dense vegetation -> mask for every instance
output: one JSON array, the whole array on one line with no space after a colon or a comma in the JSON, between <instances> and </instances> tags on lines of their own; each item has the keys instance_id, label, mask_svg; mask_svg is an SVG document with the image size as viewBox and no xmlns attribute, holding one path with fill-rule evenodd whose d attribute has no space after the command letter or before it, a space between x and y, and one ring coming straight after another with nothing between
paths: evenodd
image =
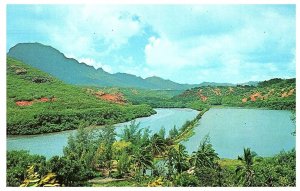
<instances>
[{"instance_id":1,"label":"dense vegetation","mask_svg":"<svg viewBox=\"0 0 300 191\"><path fill-rule=\"evenodd\" d=\"M102 91L110 93L122 93L128 101L134 104L140 104L145 103L153 107L172 108L191 108L201 110L209 106L220 106L243 107L249 107L264 108L286 110L295 110L296 100L296 84L295 79L275 79L277 78L258 83L257 86L242 85L234 86L206 86L194 88L185 91L175 90L148 90L128 88L101 88ZM96 89L100 88L93 88Z\"/></svg>"},{"instance_id":2,"label":"dense vegetation","mask_svg":"<svg viewBox=\"0 0 300 191\"><path fill-rule=\"evenodd\" d=\"M186 103L199 102L203 104L216 105L230 106L241 107L254 107L274 109L278 109L295 110L296 102L296 82L295 78L293 79L272 79L267 81L261 82L256 86L242 86L226 87L222 86L216 87L204 87L194 88L186 91L180 95L176 96L171 99L175 100L179 100Z\"/></svg>"},{"instance_id":3,"label":"dense vegetation","mask_svg":"<svg viewBox=\"0 0 300 191\"><path fill-rule=\"evenodd\" d=\"M214 149L207 136L200 142L198 150L190 154L186 150L182 144L175 144L174 140L183 133L185 128L176 129L172 129L167 137L163 129L157 133L152 133L147 129L140 129L137 124L133 123L125 128L117 140L113 127L109 126L104 128L92 131L88 129L80 128L76 135L69 138L68 145L64 149L64 156L56 156L46 161L43 156L30 155L23 151L8 151L7 166L8 171L7 178L7 185L10 186L38 186L42 185L47 186L133 186L295 186L296 182L296 162L295 149L284 153L284 151L273 157L263 158L258 156L247 147L241 152L241 156L237 156L237 160L224 159L220 159ZM30 181L37 181L36 185L30 185ZM40 180L49 180L49 175L52 179L46 183Z\"/></svg>"},{"instance_id":4,"label":"dense vegetation","mask_svg":"<svg viewBox=\"0 0 300 191\"><path fill-rule=\"evenodd\" d=\"M7 134L30 134L45 133L79 128L76 135L69 137L68 144L64 149L64 156L55 156L48 160L44 156L32 155L25 151L7 151L7 186L14 186L296 186L296 158L295 149L287 152L283 151L276 156L264 158L257 155L248 148L244 149L236 159L220 159L209 140L208 135L200 142L198 150L189 154L181 142L193 135L193 128L210 106L252 107L295 110L296 98L295 79L273 79L259 83L255 86L244 85L232 86L209 86L193 88L185 91L181 90L151 90L127 88L108 88L80 87L66 84L49 75L11 58L7 58ZM151 107L166 107L193 108L201 111L195 119L187 122L179 129L175 127L168 132L162 128L158 133L153 133L148 129L140 129L138 124L132 123L124 129L121 135L116 134L111 124L127 121L138 117L147 116L156 113ZM104 101L101 96L108 98L114 96L120 98L120 102ZM104 125L105 127L95 129L82 127ZM127 76L129 80L133 80L132 76ZM153 78L148 81L158 81Z\"/></svg>"},{"instance_id":5,"label":"dense vegetation","mask_svg":"<svg viewBox=\"0 0 300 191\"><path fill-rule=\"evenodd\" d=\"M86 125L102 125L123 122L139 117L152 115L155 111L147 105L117 104L100 100L96 97L87 93L81 88L66 84L38 70L24 64L9 57L7 60L7 134L31 134L46 133L71 129L76 129L82 122Z\"/></svg>"}]
</instances>

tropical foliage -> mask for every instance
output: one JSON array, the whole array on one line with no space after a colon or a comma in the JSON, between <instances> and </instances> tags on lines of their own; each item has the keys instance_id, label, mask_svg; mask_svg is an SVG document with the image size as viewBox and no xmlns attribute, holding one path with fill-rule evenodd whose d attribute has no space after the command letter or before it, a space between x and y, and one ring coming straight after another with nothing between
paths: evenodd
<instances>
[{"instance_id":1,"label":"tropical foliage","mask_svg":"<svg viewBox=\"0 0 300 191\"><path fill-rule=\"evenodd\" d=\"M104 128L91 130L80 128L76 135L69 137L68 145L65 147L63 156L56 156L46 161L44 157L34 155L30 155L24 151L14 151L8 152L7 161L8 176L7 183L8 186L89 186L140 186L239 186L295 186L296 182L296 155L294 149L287 152L282 152L273 157L264 158L258 156L248 148L245 148L242 156L238 156L236 160L220 159L207 135L199 144L198 150L190 154L182 144L175 144L174 141L168 141L171 137L163 137L155 133L154 134L144 129L139 128L139 124L132 123L125 128L120 137L117 137L113 127L109 126ZM104 183L98 182L91 183L88 181L94 178L102 180L109 178L116 181Z\"/></svg>"},{"instance_id":2,"label":"tropical foliage","mask_svg":"<svg viewBox=\"0 0 300 191\"><path fill-rule=\"evenodd\" d=\"M148 116L155 113L153 109L147 105L117 104L101 100L94 96L89 94L82 88L71 85L67 85L51 76L24 64L9 57L7 60L7 134L31 134L46 133L71 129L75 129L83 123L88 126L102 125L123 122L139 117Z\"/></svg>"}]
</instances>

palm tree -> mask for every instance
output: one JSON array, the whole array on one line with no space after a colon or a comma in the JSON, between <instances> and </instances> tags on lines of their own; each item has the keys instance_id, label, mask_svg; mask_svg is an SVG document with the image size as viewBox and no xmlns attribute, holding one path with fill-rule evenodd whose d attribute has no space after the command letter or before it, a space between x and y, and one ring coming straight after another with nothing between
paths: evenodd
<instances>
[{"instance_id":1,"label":"palm tree","mask_svg":"<svg viewBox=\"0 0 300 191\"><path fill-rule=\"evenodd\" d=\"M238 156L238 160L242 162L242 165L237 166L236 170L237 178L238 183L244 186L253 186L253 181L255 174L253 168L255 156L258 155L254 152L251 152L250 148L244 148L244 152L242 157L240 156Z\"/></svg>"},{"instance_id":2,"label":"palm tree","mask_svg":"<svg viewBox=\"0 0 300 191\"><path fill-rule=\"evenodd\" d=\"M180 144L179 143L178 149L175 155L175 166L176 170L180 173L187 169L188 167L187 162L188 154L186 150L186 147L184 145Z\"/></svg>"},{"instance_id":3,"label":"palm tree","mask_svg":"<svg viewBox=\"0 0 300 191\"><path fill-rule=\"evenodd\" d=\"M135 171L139 174L140 174L142 170L142 174L143 176L146 172L147 167L148 168L152 168L152 163L153 159L151 155L150 156L150 152L146 149L141 148L137 148L132 156L133 162L136 170Z\"/></svg>"},{"instance_id":4,"label":"palm tree","mask_svg":"<svg viewBox=\"0 0 300 191\"><path fill-rule=\"evenodd\" d=\"M218 155L213 148L211 142L210 144L209 136L205 136L202 142L201 142L197 151L193 153L191 160L191 163L196 167L207 167L214 168L215 166L215 161L219 159Z\"/></svg>"},{"instance_id":5,"label":"palm tree","mask_svg":"<svg viewBox=\"0 0 300 191\"><path fill-rule=\"evenodd\" d=\"M220 186L221 184L220 177L220 173L221 169L218 163L218 159L219 159L218 155L213 148L211 143L210 142L209 137L208 135L204 137L204 138L200 144L198 149L195 153L194 151L190 161L195 170L195 174L198 178L200 186Z\"/></svg>"},{"instance_id":6,"label":"palm tree","mask_svg":"<svg viewBox=\"0 0 300 191\"><path fill-rule=\"evenodd\" d=\"M157 134L154 134L151 138L150 142L150 146L151 150L153 156L162 155L166 149L166 146L165 141L162 137Z\"/></svg>"},{"instance_id":7,"label":"palm tree","mask_svg":"<svg viewBox=\"0 0 300 191\"><path fill-rule=\"evenodd\" d=\"M123 130L122 132L123 133L119 135L121 138L121 140L129 141L133 143L137 143L141 139L141 135L142 129L140 127L140 123L135 123L137 122L133 121L129 124L129 126L126 125Z\"/></svg>"}]
</instances>

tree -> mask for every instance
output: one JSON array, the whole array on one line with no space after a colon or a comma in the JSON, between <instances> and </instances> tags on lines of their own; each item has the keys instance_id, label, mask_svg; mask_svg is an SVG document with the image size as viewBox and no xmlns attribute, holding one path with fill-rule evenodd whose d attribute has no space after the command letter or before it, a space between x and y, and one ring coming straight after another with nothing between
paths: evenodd
<instances>
[{"instance_id":1,"label":"tree","mask_svg":"<svg viewBox=\"0 0 300 191\"><path fill-rule=\"evenodd\" d=\"M153 159L148 149L146 148L135 148L134 152L133 153L132 158L135 169L136 176L139 177L142 173L143 177L145 173L147 168L152 168L152 165Z\"/></svg>"},{"instance_id":2,"label":"tree","mask_svg":"<svg viewBox=\"0 0 300 191\"><path fill-rule=\"evenodd\" d=\"M211 143L210 142L209 136L205 136L199 146L198 150L195 152L193 152L191 163L197 167L203 166L212 168L213 166L214 168L215 161L219 159L218 155L213 148Z\"/></svg>"},{"instance_id":3,"label":"tree","mask_svg":"<svg viewBox=\"0 0 300 191\"><path fill-rule=\"evenodd\" d=\"M166 131L164 127L163 127L159 130L158 135L163 139L165 139Z\"/></svg>"},{"instance_id":4,"label":"tree","mask_svg":"<svg viewBox=\"0 0 300 191\"><path fill-rule=\"evenodd\" d=\"M169 137L171 138L175 138L179 133L175 125L174 124L173 130L172 128L169 132Z\"/></svg>"},{"instance_id":5,"label":"tree","mask_svg":"<svg viewBox=\"0 0 300 191\"><path fill-rule=\"evenodd\" d=\"M182 173L184 171L188 169L188 164L187 162L188 154L184 145L180 144L179 144L177 149L176 150L174 157L174 163L175 169L176 169L178 173Z\"/></svg>"},{"instance_id":6,"label":"tree","mask_svg":"<svg viewBox=\"0 0 300 191\"><path fill-rule=\"evenodd\" d=\"M121 136L120 134L121 140L129 141L133 143L139 143L141 139L141 133L142 129L139 128L139 122L137 125L135 121L132 121L129 126L126 125L123 130Z\"/></svg>"},{"instance_id":7,"label":"tree","mask_svg":"<svg viewBox=\"0 0 300 191\"><path fill-rule=\"evenodd\" d=\"M127 153L123 151L123 152L119 157L117 165L117 169L118 175L122 177L127 173L128 173L130 169L130 165L132 164L132 158L131 160L132 156L131 158Z\"/></svg>"},{"instance_id":8,"label":"tree","mask_svg":"<svg viewBox=\"0 0 300 191\"><path fill-rule=\"evenodd\" d=\"M71 159L64 156L62 157L54 156L49 160L47 165L51 172L55 173L57 175L56 178L62 186L77 186L84 185L86 181L94 177L95 175L94 171L90 168L88 168L84 162L79 160L71 160Z\"/></svg>"},{"instance_id":9,"label":"tree","mask_svg":"<svg viewBox=\"0 0 300 191\"><path fill-rule=\"evenodd\" d=\"M197 151L193 153L191 160L191 163L194 167L196 176L197 176L201 186L221 186L220 183L220 171L221 169L217 161L219 159L218 155L213 148L211 142L210 144L209 136L205 136L200 145Z\"/></svg>"},{"instance_id":10,"label":"tree","mask_svg":"<svg viewBox=\"0 0 300 191\"><path fill-rule=\"evenodd\" d=\"M162 137L157 134L155 134L151 137L150 142L150 146L152 155L155 156L162 155L166 149L166 146L165 141Z\"/></svg>"},{"instance_id":11,"label":"tree","mask_svg":"<svg viewBox=\"0 0 300 191\"><path fill-rule=\"evenodd\" d=\"M242 162L242 165L237 166L236 171L237 178L237 182L239 185L246 186L253 186L255 173L253 169L254 161L255 156L258 155L254 152L251 152L250 148L244 148L244 151L243 156L238 156L238 160Z\"/></svg>"},{"instance_id":12,"label":"tree","mask_svg":"<svg viewBox=\"0 0 300 191\"><path fill-rule=\"evenodd\" d=\"M47 171L45 167L46 159L44 156L34 155L30 155L28 151L20 150L22 151L8 151L7 154L7 164L6 162L7 168L7 177L6 181L7 186L20 186L20 185L24 180L26 175L26 171L28 167L33 165L35 166L35 170L41 175L45 175Z\"/></svg>"},{"instance_id":13,"label":"tree","mask_svg":"<svg viewBox=\"0 0 300 191\"><path fill-rule=\"evenodd\" d=\"M91 144L95 145L97 147L91 146L93 149L93 155L92 166L95 168L100 168L103 170L107 170L110 177L111 173L111 170L112 166L113 158L117 151L115 147L113 147L113 143L114 144L116 140L116 136L115 129L113 126L106 126L100 130L97 134L96 138L93 139L96 141L92 141Z\"/></svg>"}]
</instances>

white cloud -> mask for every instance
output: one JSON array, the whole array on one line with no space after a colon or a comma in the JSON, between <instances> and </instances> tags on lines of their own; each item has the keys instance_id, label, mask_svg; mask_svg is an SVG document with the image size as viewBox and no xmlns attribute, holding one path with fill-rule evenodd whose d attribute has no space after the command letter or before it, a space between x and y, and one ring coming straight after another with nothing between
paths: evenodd
<instances>
[{"instance_id":1,"label":"white cloud","mask_svg":"<svg viewBox=\"0 0 300 191\"><path fill-rule=\"evenodd\" d=\"M78 58L80 59L76 59L81 63L84 63L90 66L92 66L96 69L101 68L105 71L111 73L113 72L111 71L113 71L111 66L98 62L97 63L94 59L88 58Z\"/></svg>"},{"instance_id":2,"label":"white cloud","mask_svg":"<svg viewBox=\"0 0 300 191\"><path fill-rule=\"evenodd\" d=\"M69 54L75 54L78 56L93 56L96 54L99 56L109 55L112 51L117 49L127 43L129 38L140 33L142 29L142 25L139 21L132 19L133 15L122 9L122 7L116 6L112 6L79 5L75 6L56 7L56 11L61 17L59 22L50 24L42 22L36 27L39 27L49 35L50 43L54 45L59 46L60 50ZM104 47L99 51L97 47L102 46Z\"/></svg>"},{"instance_id":3,"label":"white cloud","mask_svg":"<svg viewBox=\"0 0 300 191\"><path fill-rule=\"evenodd\" d=\"M259 77L256 76L286 76L295 73L295 16L293 12L283 6L274 6L264 5L260 6L236 5L131 5L77 5L75 6L55 6L55 11L51 8L53 18L48 22L37 19L33 26L48 37L44 44L49 44L68 55L74 55L94 67L101 67L108 71L121 72L126 72L145 77L149 75L156 75L176 81L197 83L201 81L245 81ZM130 39L137 36L145 36L148 41L144 46L144 55L138 57L135 52L121 50L128 44ZM37 6L34 11L38 14L45 12L43 6ZM142 57L144 61L135 58ZM151 35L147 28L151 28Z\"/></svg>"},{"instance_id":4,"label":"white cloud","mask_svg":"<svg viewBox=\"0 0 300 191\"><path fill-rule=\"evenodd\" d=\"M213 81L224 80L229 82L240 81L246 81L254 76L245 74L247 72L252 73L251 70L256 72L256 75L261 74L262 78L267 76L272 77L284 72L279 70L278 65L283 64L278 62L278 55L283 53L289 56L288 53L295 42L295 18L280 14L273 10L268 10L262 13L257 14L252 12L246 12L241 14L235 10L233 15L228 12L221 11L222 14L216 14L212 16L221 22L220 26L227 24L230 25L233 20L241 20L243 23L231 30L217 34L202 34L190 36L185 34L186 28L176 26L181 26L180 21L173 29L177 35L182 34L180 38L174 38L174 33L170 30L166 29L161 37L151 37L145 47L146 62L150 67L173 68L172 73L179 73L191 67L198 67L200 77L197 77L205 82L209 79ZM284 63L292 68L294 64ZM199 22L199 27L206 26L200 23ZM173 27L171 24L166 27ZM159 25L159 27L164 27L164 25ZM220 18L223 15L225 19ZM245 17L236 17L241 15ZM287 68L281 68L283 71Z\"/></svg>"}]
</instances>

